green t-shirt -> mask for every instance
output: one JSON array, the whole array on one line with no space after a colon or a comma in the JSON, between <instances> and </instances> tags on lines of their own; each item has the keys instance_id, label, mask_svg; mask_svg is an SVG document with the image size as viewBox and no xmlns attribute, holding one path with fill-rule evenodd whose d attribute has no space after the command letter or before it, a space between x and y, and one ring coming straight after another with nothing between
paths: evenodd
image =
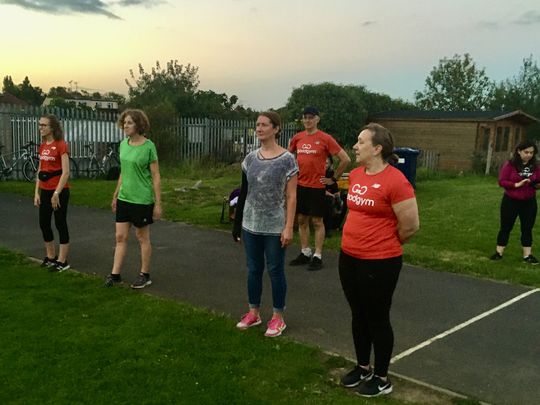
<instances>
[{"instance_id":1,"label":"green t-shirt","mask_svg":"<svg viewBox=\"0 0 540 405\"><path fill-rule=\"evenodd\" d=\"M158 159L155 144L151 141L147 139L142 145L133 146L129 144L129 137L121 142L119 150L120 151L121 173L122 181L118 197L120 200L132 203L149 205L154 203L154 196L150 164Z\"/></svg>"}]
</instances>

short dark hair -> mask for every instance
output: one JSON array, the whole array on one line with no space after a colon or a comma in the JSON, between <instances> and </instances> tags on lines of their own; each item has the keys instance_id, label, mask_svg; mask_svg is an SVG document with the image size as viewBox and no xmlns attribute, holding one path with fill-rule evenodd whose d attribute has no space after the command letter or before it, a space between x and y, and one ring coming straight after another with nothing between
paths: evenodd
<instances>
[{"instance_id":1,"label":"short dark hair","mask_svg":"<svg viewBox=\"0 0 540 405\"><path fill-rule=\"evenodd\" d=\"M51 128L53 135L53 139L59 141L59 140L63 140L64 133L60 122L57 116L52 114L46 114L48 115L43 115L42 118L44 118L48 119L50 128Z\"/></svg>"},{"instance_id":2,"label":"short dark hair","mask_svg":"<svg viewBox=\"0 0 540 405\"><path fill-rule=\"evenodd\" d=\"M278 132L276 133L275 138L278 139L281 133L282 127L282 121L280 115L276 112L271 110L259 113L259 116L263 116L268 118L272 124L273 128L278 128Z\"/></svg>"},{"instance_id":3,"label":"short dark hair","mask_svg":"<svg viewBox=\"0 0 540 405\"><path fill-rule=\"evenodd\" d=\"M150 127L149 120L145 112L139 109L125 109L121 114L118 119L117 124L120 129L123 129L123 125L125 120L127 116L130 116L134 122L138 133L147 136L147 132L149 131Z\"/></svg>"}]
</instances>

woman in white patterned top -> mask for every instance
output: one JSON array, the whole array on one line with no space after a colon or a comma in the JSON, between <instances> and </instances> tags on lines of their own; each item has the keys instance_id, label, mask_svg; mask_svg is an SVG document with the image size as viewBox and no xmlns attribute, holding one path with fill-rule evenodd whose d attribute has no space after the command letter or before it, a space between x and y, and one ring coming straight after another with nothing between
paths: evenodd
<instances>
[{"instance_id":1,"label":"woman in white patterned top","mask_svg":"<svg viewBox=\"0 0 540 405\"><path fill-rule=\"evenodd\" d=\"M262 279L265 263L271 280L273 307L273 315L267 326L265 336L272 337L279 336L286 327L283 317L287 287L284 269L285 249L293 237L293 226L296 204L296 193L298 166L293 155L276 142L281 130L281 120L277 112L269 111L260 114L257 120L256 133L261 147L247 155L242 163L242 185L236 213L233 235L235 241L243 240L247 259L249 312L245 314L237 325L238 329L245 329L262 323L259 312L261 304L262 286Z\"/></svg>"}]
</instances>

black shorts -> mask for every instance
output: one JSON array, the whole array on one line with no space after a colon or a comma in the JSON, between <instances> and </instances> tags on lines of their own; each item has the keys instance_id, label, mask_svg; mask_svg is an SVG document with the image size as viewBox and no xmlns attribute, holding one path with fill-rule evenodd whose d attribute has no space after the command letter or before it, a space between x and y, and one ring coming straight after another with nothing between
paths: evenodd
<instances>
[{"instance_id":1,"label":"black shorts","mask_svg":"<svg viewBox=\"0 0 540 405\"><path fill-rule=\"evenodd\" d=\"M319 217L324 217L326 211L325 188L310 188L301 186L297 186L297 198L296 213L308 216Z\"/></svg>"},{"instance_id":2,"label":"black shorts","mask_svg":"<svg viewBox=\"0 0 540 405\"><path fill-rule=\"evenodd\" d=\"M116 222L121 223L127 222L131 223L136 227L140 228L153 223L153 214L154 204L144 205L146 204L137 204L124 201L118 199L116 209Z\"/></svg>"}]
</instances>

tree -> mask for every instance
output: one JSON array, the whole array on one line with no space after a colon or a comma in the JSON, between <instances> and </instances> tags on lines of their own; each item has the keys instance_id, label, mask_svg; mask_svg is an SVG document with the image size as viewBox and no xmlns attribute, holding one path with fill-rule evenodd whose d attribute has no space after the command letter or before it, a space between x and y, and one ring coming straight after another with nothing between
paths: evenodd
<instances>
[{"instance_id":1,"label":"tree","mask_svg":"<svg viewBox=\"0 0 540 405\"><path fill-rule=\"evenodd\" d=\"M65 99L74 98L70 91L70 90L65 87L59 86L50 88L48 93L48 97L55 98L63 98Z\"/></svg>"},{"instance_id":2,"label":"tree","mask_svg":"<svg viewBox=\"0 0 540 405\"><path fill-rule=\"evenodd\" d=\"M30 104L36 106L40 106L45 98L42 89L39 87L33 87L30 83L28 76L26 76L22 83L18 86L20 90L19 96L18 97L26 101Z\"/></svg>"},{"instance_id":3,"label":"tree","mask_svg":"<svg viewBox=\"0 0 540 405\"><path fill-rule=\"evenodd\" d=\"M118 105L124 105L126 102L126 98L124 95L114 92L108 92L104 94L104 100L114 101L118 103Z\"/></svg>"},{"instance_id":4,"label":"tree","mask_svg":"<svg viewBox=\"0 0 540 405\"><path fill-rule=\"evenodd\" d=\"M362 101L354 97L350 87L325 82L320 84L307 84L294 89L286 104L282 112L286 121L300 120L303 109L307 106L316 106L321 112L321 120L319 125L321 129L333 135L342 146L351 146L358 133L358 129L363 125L367 116L367 110Z\"/></svg>"},{"instance_id":5,"label":"tree","mask_svg":"<svg viewBox=\"0 0 540 405\"><path fill-rule=\"evenodd\" d=\"M492 108L503 111L521 110L540 119L540 69L531 54L528 58L524 58L519 74L498 84L495 91L494 99L492 103ZM527 133L533 138L540 139L540 124L536 123L527 128Z\"/></svg>"},{"instance_id":6,"label":"tree","mask_svg":"<svg viewBox=\"0 0 540 405\"><path fill-rule=\"evenodd\" d=\"M253 111L237 105L238 99L237 95L228 96L223 93L217 93L211 90L203 91L198 89L199 84L198 67L189 64L181 65L175 60L170 60L163 69L159 62L148 72L139 63L137 76L132 69L130 75L131 79L126 79L129 97L127 106L145 110L151 122L152 130L152 135L161 154L165 155L175 148L169 147L175 141L173 127L176 118L180 116L187 117L202 117L228 119L253 118Z\"/></svg>"},{"instance_id":7,"label":"tree","mask_svg":"<svg viewBox=\"0 0 540 405\"><path fill-rule=\"evenodd\" d=\"M15 85L11 77L12 76L5 76L3 82L3 92L11 94L16 97L29 103L30 105L39 106L41 105L45 97L41 88L39 87L33 87L27 75L24 79L23 82L18 85Z\"/></svg>"},{"instance_id":8,"label":"tree","mask_svg":"<svg viewBox=\"0 0 540 405\"><path fill-rule=\"evenodd\" d=\"M235 95L229 96L224 93L217 93L211 90L198 90L199 83L198 68L190 64L184 65L179 64L177 60L170 60L163 69L158 61L149 74L140 63L138 69L138 76L130 69L131 81L127 79L129 98L128 105L137 108L142 108L160 103L167 102L173 105L177 116L194 117L227 118L245 118L245 114L249 114L253 111L237 104L239 98Z\"/></svg>"},{"instance_id":9,"label":"tree","mask_svg":"<svg viewBox=\"0 0 540 405\"><path fill-rule=\"evenodd\" d=\"M175 60L168 61L165 68L162 68L158 60L149 73L139 63L138 67L138 76L130 69L131 81L127 79L125 81L128 87L129 100L127 106L145 110L150 120L151 128L151 137L155 141L159 154L167 159L167 153L174 149L173 145L175 141L173 127L175 119L179 114L190 116L194 111L195 93L199 85L198 68L189 64L185 66L180 64Z\"/></svg>"},{"instance_id":10,"label":"tree","mask_svg":"<svg viewBox=\"0 0 540 405\"><path fill-rule=\"evenodd\" d=\"M177 112L186 112L189 114L193 110L194 96L199 84L198 72L198 68L189 64L185 66L180 64L175 60L168 61L164 69L162 69L158 60L149 74L140 63L138 67L138 78L131 69L130 72L131 79L135 81L133 85L127 78L125 83L128 85L129 103L131 106L142 107L167 101L174 105Z\"/></svg>"},{"instance_id":11,"label":"tree","mask_svg":"<svg viewBox=\"0 0 540 405\"><path fill-rule=\"evenodd\" d=\"M62 109L75 109L75 110L91 112L93 111L92 107L88 106L84 104L79 104L74 101L69 101L64 98L52 98L52 99L49 104L49 107L54 107Z\"/></svg>"},{"instance_id":12,"label":"tree","mask_svg":"<svg viewBox=\"0 0 540 405\"><path fill-rule=\"evenodd\" d=\"M457 54L450 58L444 58L440 60L438 66L434 67L426 79L424 92L415 92L416 105L422 109L435 110L444 110L448 111L457 110L466 111L483 110L489 107L493 99L494 84L487 76L484 69L478 69L470 54L466 53L463 57Z\"/></svg>"},{"instance_id":13,"label":"tree","mask_svg":"<svg viewBox=\"0 0 540 405\"><path fill-rule=\"evenodd\" d=\"M372 113L390 110L412 109L414 106L401 100L395 100L388 96L368 91L364 86L340 85L327 82L319 84L307 84L293 90L287 102L286 106L279 110L285 121L299 120L303 109L310 105L316 106L321 112L320 128L334 136L343 147L351 147L356 141L359 129L365 124L368 116Z\"/></svg>"},{"instance_id":14,"label":"tree","mask_svg":"<svg viewBox=\"0 0 540 405\"><path fill-rule=\"evenodd\" d=\"M13 81L11 76L5 76L3 80L3 87L2 92L7 93L8 93L15 96L18 92L18 90L16 86Z\"/></svg>"}]
</instances>

